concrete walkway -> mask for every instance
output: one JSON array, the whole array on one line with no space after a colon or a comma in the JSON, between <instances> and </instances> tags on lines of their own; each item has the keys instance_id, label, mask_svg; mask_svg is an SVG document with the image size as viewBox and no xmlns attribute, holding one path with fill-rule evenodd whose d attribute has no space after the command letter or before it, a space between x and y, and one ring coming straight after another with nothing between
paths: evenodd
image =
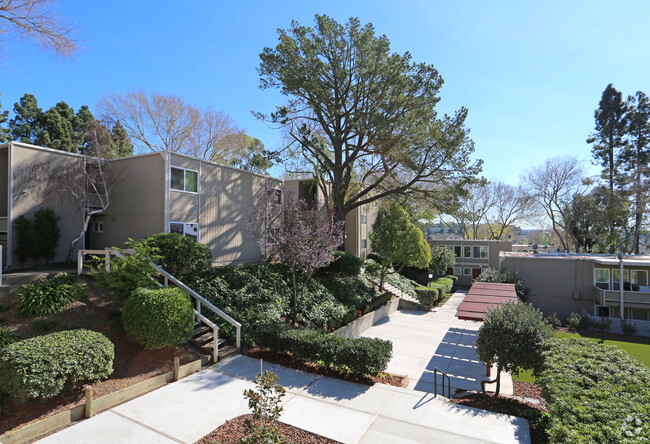
<instances>
[{"instance_id":1,"label":"concrete walkway","mask_svg":"<svg viewBox=\"0 0 650 444\"><path fill-rule=\"evenodd\" d=\"M280 378L280 383L288 390L283 402L282 421L344 443L515 443L530 443L528 422L524 419L456 405L427 394L380 384L371 387L301 372L275 365L265 363L264 369L274 371ZM260 368L260 362L244 356L237 356L210 369L202 371L98 415L43 439L38 442L67 444L92 442L96 444L131 443L192 443L230 419L249 412L243 391L254 387L253 381Z\"/></svg>"},{"instance_id":2,"label":"concrete walkway","mask_svg":"<svg viewBox=\"0 0 650 444\"><path fill-rule=\"evenodd\" d=\"M465 297L466 291L458 291L441 307L436 308L434 312L427 312L403 310L394 313L364 332L362 336L379 338L391 340L393 344L393 355L386 371L396 374L408 375L410 379L409 388L428 393L434 393L434 371L436 367L448 374L451 380L452 396L456 389L469 390L480 390L480 381L486 379L495 379L497 366L493 366L490 378L486 377L486 367L479 359L474 345L480 322L458 320L455 316L457 308ZM501 378L501 394L513 394L512 377L503 371ZM441 378L438 376L438 393L441 388ZM487 386L488 391L495 389L495 384Z\"/></svg>"}]
</instances>

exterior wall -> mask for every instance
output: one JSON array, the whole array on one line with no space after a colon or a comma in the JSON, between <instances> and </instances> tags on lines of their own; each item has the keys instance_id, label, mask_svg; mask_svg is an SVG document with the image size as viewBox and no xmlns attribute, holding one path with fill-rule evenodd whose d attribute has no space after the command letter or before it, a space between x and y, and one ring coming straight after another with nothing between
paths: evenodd
<instances>
[{"instance_id":1,"label":"exterior wall","mask_svg":"<svg viewBox=\"0 0 650 444\"><path fill-rule=\"evenodd\" d=\"M495 268L499 268L499 254L503 251L508 252L512 251L512 243L508 241L484 240L472 240L432 239L428 239L429 246L437 246L441 247L448 246L460 246L461 250L461 257L456 257L456 263L455 267L460 267L463 274L457 276L458 278L457 285L464 286L471 286L474 274L465 274L464 269L471 269L470 273L477 269L481 269L490 267ZM470 248L473 255L473 247L488 247L488 258L464 257L465 249L466 246Z\"/></svg>"},{"instance_id":2,"label":"exterior wall","mask_svg":"<svg viewBox=\"0 0 650 444\"><path fill-rule=\"evenodd\" d=\"M580 313L584 310L589 313L593 313L594 306L593 289L593 261L583 257L518 256L503 256L501 266L508 271L517 271L530 289L529 302L549 316L555 312L561 320L573 312Z\"/></svg>"},{"instance_id":3,"label":"exterior wall","mask_svg":"<svg viewBox=\"0 0 650 444\"><path fill-rule=\"evenodd\" d=\"M8 238L6 247L9 251L7 255L7 265L15 268L34 265L33 261L22 265L13 251L15 244L12 227L15 220L22 215L33 221L34 213L41 208L51 208L59 218L58 223L61 235L55 257L49 262L60 262L65 260L71 243L80 233L83 222L83 214L80 204L61 183L56 185L59 189L55 192L50 188L54 185L47 180L48 176L61 167L68 168L83 168L83 157L61 151L51 150L20 143L12 142L6 145L9 151L8 157L11 161L7 189L11 205L6 207L10 215L7 221ZM36 169L40 178L34 178L30 171ZM79 241L77 248L83 248L83 241ZM38 264L43 263L43 259L38 259Z\"/></svg>"},{"instance_id":4,"label":"exterior wall","mask_svg":"<svg viewBox=\"0 0 650 444\"><path fill-rule=\"evenodd\" d=\"M87 243L90 248L99 249L106 247L124 247L126 241L130 238L138 240L152 234L164 231L165 227L164 221L165 209L166 175L164 153L154 153L146 155L124 158L110 161L107 170L107 175L114 184L110 194L111 201L105 215L95 215L88 230L89 241ZM103 222L103 232L99 233L94 231L94 222Z\"/></svg>"},{"instance_id":5,"label":"exterior wall","mask_svg":"<svg viewBox=\"0 0 650 444\"><path fill-rule=\"evenodd\" d=\"M369 236L372 230L372 226L376 219L378 210L376 205L371 204L360 206L347 213L345 221L345 235L344 248L346 252L361 257L366 257L372 250L371 242ZM364 239L366 242L366 248L363 248ZM365 216L366 223L363 222Z\"/></svg>"},{"instance_id":6,"label":"exterior wall","mask_svg":"<svg viewBox=\"0 0 650 444\"><path fill-rule=\"evenodd\" d=\"M257 192L269 178L237 169L220 166L210 162L201 162L201 169L199 187L201 191L200 198L199 236L201 242L209 246L213 255L214 264L237 264L255 262L264 260L255 238L248 234L248 214L253 204L254 197ZM274 180L280 187L281 181Z\"/></svg>"}]
</instances>

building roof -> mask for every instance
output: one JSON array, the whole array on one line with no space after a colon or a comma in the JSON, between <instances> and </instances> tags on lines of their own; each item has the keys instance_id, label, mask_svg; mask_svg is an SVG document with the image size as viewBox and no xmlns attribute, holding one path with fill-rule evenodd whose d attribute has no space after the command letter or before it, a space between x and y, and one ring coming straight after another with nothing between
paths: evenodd
<instances>
[{"instance_id":1,"label":"building roof","mask_svg":"<svg viewBox=\"0 0 650 444\"><path fill-rule=\"evenodd\" d=\"M483 316L490 308L497 307L507 302L517 302L517 296L514 284L487 283L483 282L475 282L470 289L465 298L458 308L456 317L462 320L466 320L483 321Z\"/></svg>"},{"instance_id":2,"label":"building roof","mask_svg":"<svg viewBox=\"0 0 650 444\"><path fill-rule=\"evenodd\" d=\"M567 253L538 253L512 252L500 252L501 260L508 257L553 260L587 260L602 265L618 266L620 263L617 255L607 254ZM625 255L623 258L623 264L627 266L650 266L650 256L644 255Z\"/></svg>"}]
</instances>

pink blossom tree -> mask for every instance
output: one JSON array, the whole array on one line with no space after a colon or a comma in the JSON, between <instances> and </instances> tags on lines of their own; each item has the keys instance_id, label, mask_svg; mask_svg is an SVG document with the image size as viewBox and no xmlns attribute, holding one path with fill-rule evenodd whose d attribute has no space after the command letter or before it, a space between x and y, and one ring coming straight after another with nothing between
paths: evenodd
<instances>
[{"instance_id":1,"label":"pink blossom tree","mask_svg":"<svg viewBox=\"0 0 650 444\"><path fill-rule=\"evenodd\" d=\"M292 292L290 320L294 325L297 319L298 305L302 307L306 285L318 268L333 260L333 252L343 241L343 223L333 221L333 215L321 201L310 206L305 201L298 198L293 190L287 189L282 191L267 182L256 195L255 201L249 215L249 225L251 233L258 238L259 245L266 257L276 257L280 262L288 267L291 275ZM302 275L302 281L299 288L297 276Z\"/></svg>"}]
</instances>

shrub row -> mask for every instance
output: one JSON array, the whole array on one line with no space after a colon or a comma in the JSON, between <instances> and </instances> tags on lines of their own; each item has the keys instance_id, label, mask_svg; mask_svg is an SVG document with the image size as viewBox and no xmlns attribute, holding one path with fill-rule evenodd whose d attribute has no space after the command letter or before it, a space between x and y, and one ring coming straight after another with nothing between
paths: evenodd
<instances>
[{"instance_id":1,"label":"shrub row","mask_svg":"<svg viewBox=\"0 0 650 444\"><path fill-rule=\"evenodd\" d=\"M372 311L390 301L393 296L389 293L384 293L384 294L376 297L369 303L365 305L362 309L352 309L346 313L343 317L338 320L332 321L332 323L327 325L329 330L332 331L344 326L360 317Z\"/></svg>"},{"instance_id":2,"label":"shrub row","mask_svg":"<svg viewBox=\"0 0 650 444\"><path fill-rule=\"evenodd\" d=\"M260 345L277 352L291 352L295 358L305 361L312 362L322 361L326 366L342 369L348 369L354 373L375 375L386 369L392 353L392 345L391 341L374 338L359 338L351 339L340 336L328 334L310 329L292 327L286 324L273 324L259 330L257 340Z\"/></svg>"},{"instance_id":3,"label":"shrub row","mask_svg":"<svg viewBox=\"0 0 650 444\"><path fill-rule=\"evenodd\" d=\"M543 395L548 405L550 416L547 432L551 443L616 442L645 443L650 441L650 370L617 347L596 343L583 339L552 339L550 348L546 353L543 369L537 381L543 388Z\"/></svg>"},{"instance_id":4,"label":"shrub row","mask_svg":"<svg viewBox=\"0 0 650 444\"><path fill-rule=\"evenodd\" d=\"M430 308L435 304L443 299L445 295L451 292L455 281L453 279L446 277L441 277L429 283L428 286L421 286L415 288L416 297L419 302L426 305Z\"/></svg>"},{"instance_id":5,"label":"shrub row","mask_svg":"<svg viewBox=\"0 0 650 444\"><path fill-rule=\"evenodd\" d=\"M59 274L49 279L40 279L22 287L18 291L19 300L18 305L19 314L22 316L42 316L59 312L69 303L76 299L82 298L85 294L82 288L77 282L77 275Z\"/></svg>"},{"instance_id":6,"label":"shrub row","mask_svg":"<svg viewBox=\"0 0 650 444\"><path fill-rule=\"evenodd\" d=\"M96 381L108 377L113 371L114 346L105 336L96 332L81 329L53 333L13 343L0 350L0 388L18 401L24 401L30 398L50 398L60 393L68 386L75 386L82 381Z\"/></svg>"},{"instance_id":7,"label":"shrub row","mask_svg":"<svg viewBox=\"0 0 650 444\"><path fill-rule=\"evenodd\" d=\"M167 288L153 289L139 288L134 291L124 304L122 318L124 329L129 339L142 345L147 349L161 348L167 346L178 346L188 341L193 336L194 312L190 298L181 288Z\"/></svg>"}]
</instances>

